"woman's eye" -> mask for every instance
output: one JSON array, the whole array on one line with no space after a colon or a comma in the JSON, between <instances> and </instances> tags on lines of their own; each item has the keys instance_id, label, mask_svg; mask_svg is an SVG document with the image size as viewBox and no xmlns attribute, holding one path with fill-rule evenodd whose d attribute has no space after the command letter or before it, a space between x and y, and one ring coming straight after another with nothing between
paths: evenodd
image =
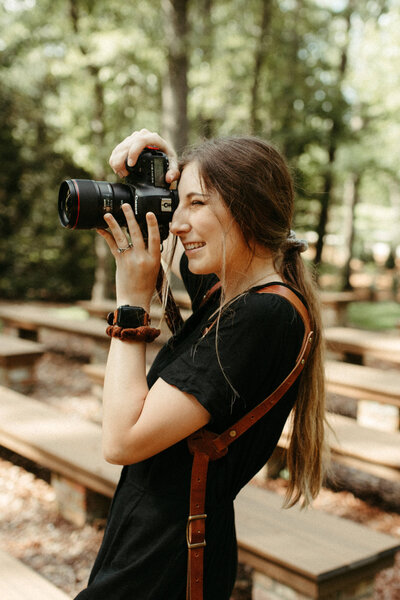
<instances>
[{"instance_id":1,"label":"woman's eye","mask_svg":"<svg viewBox=\"0 0 400 600\"><path fill-rule=\"evenodd\" d=\"M191 204L192 206L199 205L204 205L204 202L201 200L196 199L192 200Z\"/></svg>"}]
</instances>

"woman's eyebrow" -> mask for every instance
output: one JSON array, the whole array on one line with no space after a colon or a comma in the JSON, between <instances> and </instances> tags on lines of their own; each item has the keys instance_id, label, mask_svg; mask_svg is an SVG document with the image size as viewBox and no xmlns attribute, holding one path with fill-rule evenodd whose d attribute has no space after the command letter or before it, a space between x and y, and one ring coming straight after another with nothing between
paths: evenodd
<instances>
[{"instance_id":1,"label":"woman's eyebrow","mask_svg":"<svg viewBox=\"0 0 400 600\"><path fill-rule=\"evenodd\" d=\"M209 195L210 194L205 194L198 192L191 192L187 194L186 193L186 198L190 199L191 197L195 196L208 197Z\"/></svg>"}]
</instances>

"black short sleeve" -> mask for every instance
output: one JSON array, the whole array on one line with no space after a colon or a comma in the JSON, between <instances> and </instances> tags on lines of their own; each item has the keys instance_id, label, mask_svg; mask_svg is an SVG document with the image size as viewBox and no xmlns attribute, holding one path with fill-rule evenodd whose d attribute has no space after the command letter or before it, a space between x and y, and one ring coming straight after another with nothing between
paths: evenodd
<instances>
[{"instance_id":1,"label":"black short sleeve","mask_svg":"<svg viewBox=\"0 0 400 600\"><path fill-rule=\"evenodd\" d=\"M194 396L210 412L213 424L229 426L234 419L239 418L266 397L283 380L293 367L300 348L304 329L301 319L290 303L280 296L269 294L260 294L252 291L238 299L223 312L219 324L215 323L207 334L195 342L166 367L159 375L165 381Z\"/></svg>"}]
</instances>

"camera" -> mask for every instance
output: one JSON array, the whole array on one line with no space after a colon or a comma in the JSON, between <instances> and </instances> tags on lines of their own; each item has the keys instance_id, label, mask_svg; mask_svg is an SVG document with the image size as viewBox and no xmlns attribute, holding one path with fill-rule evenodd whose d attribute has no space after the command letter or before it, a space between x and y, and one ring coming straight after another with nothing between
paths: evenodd
<instances>
[{"instance_id":1,"label":"camera","mask_svg":"<svg viewBox=\"0 0 400 600\"><path fill-rule=\"evenodd\" d=\"M107 225L104 219L104 214L111 213L121 226L126 226L126 220L121 207L124 203L130 204L144 237L147 238L147 228L145 216L147 212L153 212L157 218L161 240L168 238L169 228L173 213L178 204L178 190L170 190L165 180L165 176L169 166L168 157L157 148L147 147L139 156L135 166L129 167L126 163L126 169L130 172L123 183L114 183L82 179L74 179L64 180L60 186L58 200L58 212L62 226L71 229L90 229L95 228L106 229Z\"/></svg>"}]
</instances>

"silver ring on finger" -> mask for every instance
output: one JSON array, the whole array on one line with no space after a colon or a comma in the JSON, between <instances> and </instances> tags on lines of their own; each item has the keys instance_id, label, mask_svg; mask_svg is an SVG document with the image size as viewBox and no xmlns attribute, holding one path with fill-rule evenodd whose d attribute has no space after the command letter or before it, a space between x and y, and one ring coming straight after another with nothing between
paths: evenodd
<instances>
[{"instance_id":1,"label":"silver ring on finger","mask_svg":"<svg viewBox=\"0 0 400 600\"><path fill-rule=\"evenodd\" d=\"M131 243L129 243L127 247L122 248L118 247L117 249L119 253L123 253L133 248L133 244Z\"/></svg>"}]
</instances>

